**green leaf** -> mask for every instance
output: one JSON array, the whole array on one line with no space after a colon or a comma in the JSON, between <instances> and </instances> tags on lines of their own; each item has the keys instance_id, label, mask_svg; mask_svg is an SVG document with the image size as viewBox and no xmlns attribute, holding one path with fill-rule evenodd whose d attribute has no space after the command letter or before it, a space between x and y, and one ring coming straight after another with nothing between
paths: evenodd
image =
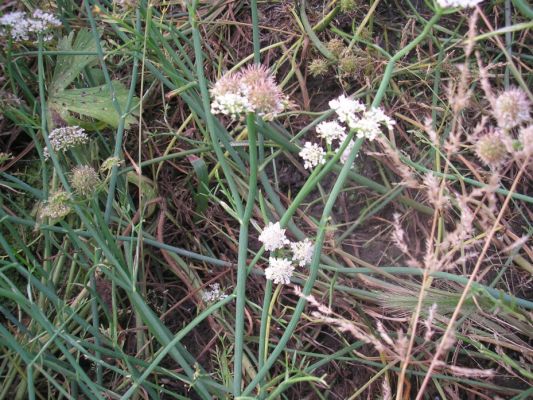
<instances>
[{"instance_id":1,"label":"green leaf","mask_svg":"<svg viewBox=\"0 0 533 400\"><path fill-rule=\"evenodd\" d=\"M73 89L65 90L57 93L49 99L49 107L52 115L56 114L65 121L71 124L76 124L90 130L92 126L85 126L92 123L88 118L103 122L115 128L119 126L120 116L114 108L112 100L113 96L108 85L102 85L93 88ZM112 83L116 98L123 112L128 112L125 109L128 97L128 91L124 85L118 81L113 81ZM128 129L130 125L136 121L134 112L128 115L125 120L125 128ZM134 98L132 105L132 110L137 110L138 99Z\"/></svg>"},{"instance_id":2,"label":"green leaf","mask_svg":"<svg viewBox=\"0 0 533 400\"><path fill-rule=\"evenodd\" d=\"M52 96L66 89L78 76L82 72L84 68L97 61L97 55L60 55L57 58L52 81L49 87L49 91ZM74 32L72 32L67 36L65 36L59 41L57 49L61 51L86 52L96 52L96 44L91 33L86 29L82 29L77 35L73 44Z\"/></svg>"},{"instance_id":3,"label":"green leaf","mask_svg":"<svg viewBox=\"0 0 533 400\"><path fill-rule=\"evenodd\" d=\"M51 127L65 124L78 125L88 130L97 130L110 126L117 129L121 117L116 110L113 104L113 96L117 100L123 113L127 113L125 120L125 128L128 129L130 125L136 121L135 114L139 100L134 96L131 106L131 110L126 110L128 91L120 81L112 81L113 92L107 84L91 88L73 89L67 89L85 69L98 61L96 54L96 43L90 31L82 28L75 37L73 32L59 40L58 50L73 53L58 56L56 62L52 80L48 88L49 122ZM92 69L92 74L101 82L101 71Z\"/></svg>"},{"instance_id":4,"label":"green leaf","mask_svg":"<svg viewBox=\"0 0 533 400\"><path fill-rule=\"evenodd\" d=\"M189 160L191 163L198 179L198 184L196 192L194 195L195 209L195 213L199 215L204 213L208 206L209 192L208 186L209 176L207 166L203 159L195 156L189 156Z\"/></svg>"}]
</instances>

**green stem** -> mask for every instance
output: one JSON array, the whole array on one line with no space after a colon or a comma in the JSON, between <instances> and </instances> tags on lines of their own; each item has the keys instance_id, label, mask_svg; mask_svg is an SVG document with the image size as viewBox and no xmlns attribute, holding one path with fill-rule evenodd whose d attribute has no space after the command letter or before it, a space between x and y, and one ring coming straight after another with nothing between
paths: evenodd
<instances>
[{"instance_id":1,"label":"green stem","mask_svg":"<svg viewBox=\"0 0 533 400\"><path fill-rule=\"evenodd\" d=\"M252 25L253 49L254 55L254 63L259 64L261 63L260 56L260 45L259 26L258 15L257 0L251 0L250 8L251 6Z\"/></svg>"},{"instance_id":2,"label":"green stem","mask_svg":"<svg viewBox=\"0 0 533 400\"><path fill-rule=\"evenodd\" d=\"M247 113L247 128L249 144L249 157L250 167L249 190L246 205L240 226L238 255L237 272L236 299L235 338L234 375L233 391L235 396L239 396L241 392L242 380L242 367L244 344L244 312L246 300L247 255L248 251L249 224L252 214L255 202L257 191L257 147L256 136L255 113Z\"/></svg>"},{"instance_id":3,"label":"green stem","mask_svg":"<svg viewBox=\"0 0 533 400\"><path fill-rule=\"evenodd\" d=\"M224 173L224 175L228 183L233 201L237 210L237 214L242 217L244 213L244 209L237 185L233 177L232 172L227 162L225 154L220 145L219 136L217 138L218 130L210 110L210 98L206 80L204 74L204 59L202 51L202 46L198 23L196 16L196 11L197 1L187 2L189 19L191 23L194 48L197 77L200 90L204 115L207 125L208 132L219 163Z\"/></svg>"}]
</instances>

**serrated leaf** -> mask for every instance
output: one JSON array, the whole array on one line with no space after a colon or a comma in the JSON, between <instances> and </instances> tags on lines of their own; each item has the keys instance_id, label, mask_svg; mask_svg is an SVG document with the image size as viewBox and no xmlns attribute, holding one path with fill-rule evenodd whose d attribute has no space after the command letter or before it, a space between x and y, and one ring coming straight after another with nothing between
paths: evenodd
<instances>
[{"instance_id":1,"label":"serrated leaf","mask_svg":"<svg viewBox=\"0 0 533 400\"><path fill-rule=\"evenodd\" d=\"M60 55L57 58L52 81L49 87L49 92L53 95L64 90L76 79L83 69L92 63L97 61L96 55ZM74 41L74 32L71 32L68 36L64 36L59 42L57 48L60 51L85 52L96 52L96 44L92 35L87 29L83 29L78 32Z\"/></svg>"},{"instance_id":2,"label":"serrated leaf","mask_svg":"<svg viewBox=\"0 0 533 400\"><path fill-rule=\"evenodd\" d=\"M72 89L61 91L57 93L49 99L49 107L53 114L58 114L63 121L71 122L73 119L83 124L91 121L85 120L88 118L103 122L106 124L116 128L119 124L120 116L114 108L112 98L113 96L108 85L103 85L91 88ZM127 103L128 95L128 91L124 85L118 81L113 81L112 83L117 101L124 113ZM130 125L136 121L134 113L130 113L126 118L125 123L125 128L128 129ZM134 98L131 109L136 110L136 104L138 104L138 98Z\"/></svg>"}]
</instances>

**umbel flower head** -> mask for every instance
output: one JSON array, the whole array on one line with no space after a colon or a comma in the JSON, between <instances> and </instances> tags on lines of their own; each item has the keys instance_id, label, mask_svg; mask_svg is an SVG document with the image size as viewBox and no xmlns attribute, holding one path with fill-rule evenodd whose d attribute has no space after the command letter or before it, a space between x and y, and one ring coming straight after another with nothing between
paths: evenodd
<instances>
[{"instance_id":1,"label":"umbel flower head","mask_svg":"<svg viewBox=\"0 0 533 400\"><path fill-rule=\"evenodd\" d=\"M261 65L252 65L237 73L229 72L222 76L215 84L211 90L211 94L213 98L212 107L211 111L215 114L221 114L228 115L235 118L247 112L254 112L258 115L268 120L272 119L286 108L288 101L286 97L267 68Z\"/></svg>"},{"instance_id":2,"label":"umbel flower head","mask_svg":"<svg viewBox=\"0 0 533 400\"><path fill-rule=\"evenodd\" d=\"M501 165L507 159L507 148L504 142L500 131L490 131L479 138L475 145L475 152L479 159L485 164L490 167L495 168Z\"/></svg>"},{"instance_id":3,"label":"umbel flower head","mask_svg":"<svg viewBox=\"0 0 533 400\"><path fill-rule=\"evenodd\" d=\"M511 88L505 91L504 91L495 99L493 107L493 114L500 128L508 130L520 125L530 120L530 108L531 104L526 95L520 88Z\"/></svg>"},{"instance_id":4,"label":"umbel flower head","mask_svg":"<svg viewBox=\"0 0 533 400\"><path fill-rule=\"evenodd\" d=\"M290 243L285 234L286 229L282 229L279 222L274 223L270 222L263 230L259 236L259 241L263 243L266 251L273 251L282 247Z\"/></svg>"},{"instance_id":5,"label":"umbel flower head","mask_svg":"<svg viewBox=\"0 0 533 400\"><path fill-rule=\"evenodd\" d=\"M62 190L60 190L50 194L48 200L45 204L41 209L39 214L40 218L46 218L57 219L62 218L66 216L71 212L71 208L69 204L70 197L68 193Z\"/></svg>"},{"instance_id":6,"label":"umbel flower head","mask_svg":"<svg viewBox=\"0 0 533 400\"><path fill-rule=\"evenodd\" d=\"M324 121L317 125L316 130L317 135L322 138L325 139L326 143L331 145L334 140L343 140L346 135L346 131L344 127L335 121Z\"/></svg>"},{"instance_id":7,"label":"umbel flower head","mask_svg":"<svg viewBox=\"0 0 533 400\"><path fill-rule=\"evenodd\" d=\"M50 31L53 27L57 27L61 25L61 22L52 14L36 9L33 13L31 17L27 17L26 13L18 11L8 13L0 17L0 35L5 36L9 35L14 41L26 41L31 39L35 39L39 35L43 35L43 39L46 41L51 39Z\"/></svg>"},{"instance_id":8,"label":"umbel flower head","mask_svg":"<svg viewBox=\"0 0 533 400\"><path fill-rule=\"evenodd\" d=\"M271 280L276 284L289 284L291 278L294 271L294 267L291 261L285 258L281 258L269 257L269 266L265 269L265 273L266 279Z\"/></svg>"},{"instance_id":9,"label":"umbel flower head","mask_svg":"<svg viewBox=\"0 0 533 400\"><path fill-rule=\"evenodd\" d=\"M304 160L304 168L311 169L315 167L320 164L325 164L326 161L325 158L326 153L322 147L316 143L306 142L303 148L299 153L300 157Z\"/></svg>"},{"instance_id":10,"label":"umbel flower head","mask_svg":"<svg viewBox=\"0 0 533 400\"><path fill-rule=\"evenodd\" d=\"M76 193L83 197L88 197L96 188L100 182L99 176L96 170L92 166L86 165L83 165L74 167L70 176L70 182L72 186Z\"/></svg>"},{"instance_id":11,"label":"umbel flower head","mask_svg":"<svg viewBox=\"0 0 533 400\"><path fill-rule=\"evenodd\" d=\"M302 267L311 262L314 250L314 246L312 242L309 238L305 238L303 241L295 242L290 243L290 247L293 253L293 261L297 263Z\"/></svg>"},{"instance_id":12,"label":"umbel flower head","mask_svg":"<svg viewBox=\"0 0 533 400\"><path fill-rule=\"evenodd\" d=\"M49 140L52 147L55 152L64 152L70 149L79 145L87 143L89 139L84 129L77 126L72 126L70 127L65 127L57 128L51 131L49 135ZM49 150L46 146L44 149L44 156L47 160L50 156Z\"/></svg>"}]
</instances>

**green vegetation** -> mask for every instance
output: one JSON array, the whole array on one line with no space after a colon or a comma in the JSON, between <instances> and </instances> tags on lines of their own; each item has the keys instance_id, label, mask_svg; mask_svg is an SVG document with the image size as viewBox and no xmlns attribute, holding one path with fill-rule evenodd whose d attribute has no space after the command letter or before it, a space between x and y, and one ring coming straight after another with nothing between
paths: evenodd
<instances>
[{"instance_id":1,"label":"green vegetation","mask_svg":"<svg viewBox=\"0 0 533 400\"><path fill-rule=\"evenodd\" d=\"M531 7L523 0L331 1L281 1L27 0L2 4L0 18L0 399L451 399L478 398L525 399L533 396L532 349L533 198L532 191L533 128L531 114L533 73Z\"/></svg>"}]
</instances>

